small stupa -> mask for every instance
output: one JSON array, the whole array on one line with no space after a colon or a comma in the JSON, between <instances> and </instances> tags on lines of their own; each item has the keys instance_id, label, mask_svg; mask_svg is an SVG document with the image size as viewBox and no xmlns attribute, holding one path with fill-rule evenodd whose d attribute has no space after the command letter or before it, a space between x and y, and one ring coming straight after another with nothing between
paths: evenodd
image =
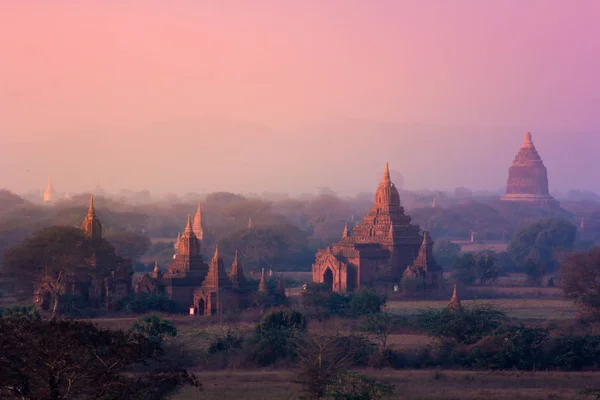
<instances>
[{"instance_id":1,"label":"small stupa","mask_svg":"<svg viewBox=\"0 0 600 400\"><path fill-rule=\"evenodd\" d=\"M459 298L457 292L457 287L458 286L454 285L453 294L451 298L450 302L448 306L448 310L455 312L459 312L462 311L462 306Z\"/></svg>"}]
</instances>

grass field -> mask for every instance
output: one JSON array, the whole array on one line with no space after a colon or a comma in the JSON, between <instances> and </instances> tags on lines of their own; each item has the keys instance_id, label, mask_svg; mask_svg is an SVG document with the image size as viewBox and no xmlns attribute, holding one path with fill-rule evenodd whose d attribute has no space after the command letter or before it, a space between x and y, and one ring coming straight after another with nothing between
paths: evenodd
<instances>
[{"instance_id":1,"label":"grass field","mask_svg":"<svg viewBox=\"0 0 600 400\"><path fill-rule=\"evenodd\" d=\"M461 304L466 305L477 303L480 304L488 304L495 308L504 311L508 317L527 320L560 320L573 319L577 313L578 309L571 301L559 299L491 299L489 300L463 300ZM442 308L447 306L448 301L388 301L387 307L390 312L400 315L407 316L414 314L417 310L425 308Z\"/></svg>"},{"instance_id":2,"label":"grass field","mask_svg":"<svg viewBox=\"0 0 600 400\"><path fill-rule=\"evenodd\" d=\"M397 394L389 399L416 400L554 400L592 399L594 397L577 397L578 390L588 387L600 387L600 373L530 372L488 372L413 370L368 370L359 372L377 379L384 383L394 385ZM223 400L227 399L246 400L286 400L299 399L302 394L300 385L295 382L297 373L292 370L268 370L258 371L243 371L198 372L197 375L205 389L201 392L185 389L171 400Z\"/></svg>"}]
</instances>

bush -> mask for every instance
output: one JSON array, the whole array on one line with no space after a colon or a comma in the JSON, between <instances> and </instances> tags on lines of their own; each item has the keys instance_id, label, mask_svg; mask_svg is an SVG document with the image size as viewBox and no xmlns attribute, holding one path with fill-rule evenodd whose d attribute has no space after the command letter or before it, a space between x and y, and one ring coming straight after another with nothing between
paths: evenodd
<instances>
[{"instance_id":1,"label":"bush","mask_svg":"<svg viewBox=\"0 0 600 400\"><path fill-rule=\"evenodd\" d=\"M245 345L245 351L250 361L262 365L269 365L281 359L294 358L295 354L291 341L295 336L303 333L306 329L306 319L300 312L289 309L278 311L272 311L266 314L259 323L255 326L255 336Z\"/></svg>"},{"instance_id":2,"label":"bush","mask_svg":"<svg viewBox=\"0 0 600 400\"><path fill-rule=\"evenodd\" d=\"M483 337L491 333L501 326L506 320L506 316L502 311L496 310L487 305L474 305L469 307L465 307L459 312L455 312L446 308L439 310L432 309L422 310L416 314L416 326L431 336L466 344L471 344L476 342Z\"/></svg>"},{"instance_id":3,"label":"bush","mask_svg":"<svg viewBox=\"0 0 600 400\"><path fill-rule=\"evenodd\" d=\"M141 334L150 340L155 342L162 343L165 336L175 337L177 334L177 329L171 322L156 315L149 315L151 316L142 317L131 327L131 331Z\"/></svg>"},{"instance_id":4,"label":"bush","mask_svg":"<svg viewBox=\"0 0 600 400\"><path fill-rule=\"evenodd\" d=\"M0 308L0 318L35 319L39 318L39 313L35 307L31 305L27 306L15 306L3 308Z\"/></svg>"},{"instance_id":5,"label":"bush","mask_svg":"<svg viewBox=\"0 0 600 400\"><path fill-rule=\"evenodd\" d=\"M359 316L379 313L382 307L384 307L387 301L387 296L378 294L374 289L362 289L351 296L349 303L349 310L352 316Z\"/></svg>"}]
</instances>

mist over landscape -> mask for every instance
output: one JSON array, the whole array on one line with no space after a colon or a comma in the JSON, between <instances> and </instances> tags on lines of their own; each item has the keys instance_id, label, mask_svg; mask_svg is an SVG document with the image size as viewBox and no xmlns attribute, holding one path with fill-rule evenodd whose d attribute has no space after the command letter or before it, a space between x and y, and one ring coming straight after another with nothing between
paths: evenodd
<instances>
[{"instance_id":1,"label":"mist over landscape","mask_svg":"<svg viewBox=\"0 0 600 400\"><path fill-rule=\"evenodd\" d=\"M288 400L600 400L600 182L597 177L600 119L600 3L596 0L440 0L318 1L237 0L2 1L0 7L0 400L201 400L205 399Z\"/></svg>"}]
</instances>

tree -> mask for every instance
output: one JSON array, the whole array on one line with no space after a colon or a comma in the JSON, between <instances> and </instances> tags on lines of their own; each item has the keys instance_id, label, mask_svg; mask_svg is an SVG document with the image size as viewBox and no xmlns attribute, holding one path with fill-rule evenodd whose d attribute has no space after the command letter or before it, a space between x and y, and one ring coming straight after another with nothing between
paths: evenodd
<instances>
[{"instance_id":1,"label":"tree","mask_svg":"<svg viewBox=\"0 0 600 400\"><path fill-rule=\"evenodd\" d=\"M495 282L499 275L501 270L500 269L496 262L495 253L490 251L482 252L476 255L476 273L479 280L481 284L489 284Z\"/></svg>"},{"instance_id":2,"label":"tree","mask_svg":"<svg viewBox=\"0 0 600 400\"><path fill-rule=\"evenodd\" d=\"M578 304L583 307L587 314L590 313L596 317L600 317L600 285L597 283L600 282L600 247L597 247L590 251L570 254L563 262L560 269L560 282L566 296L572 299Z\"/></svg>"},{"instance_id":3,"label":"tree","mask_svg":"<svg viewBox=\"0 0 600 400\"><path fill-rule=\"evenodd\" d=\"M460 257L456 259L454 266L453 276L456 281L469 285L475 283L477 276L477 270L476 272L477 264L476 259L473 253L463 253Z\"/></svg>"},{"instance_id":4,"label":"tree","mask_svg":"<svg viewBox=\"0 0 600 400\"><path fill-rule=\"evenodd\" d=\"M0 398L10 400L25 399L32 400L87 399L110 400L126 399L135 400L150 399L155 400L164 399L185 384L201 387L195 377L184 370L174 367L162 358L163 353L160 345L132 332L116 331L101 329L90 323L82 321L0 318Z\"/></svg>"},{"instance_id":5,"label":"tree","mask_svg":"<svg viewBox=\"0 0 600 400\"><path fill-rule=\"evenodd\" d=\"M381 350L385 350L387 345L387 339L396 325L397 322L392 314L385 312L381 312L363 316L361 323L361 330L370 334L381 344Z\"/></svg>"},{"instance_id":6,"label":"tree","mask_svg":"<svg viewBox=\"0 0 600 400\"><path fill-rule=\"evenodd\" d=\"M148 237L135 233L123 230L113 230L104 237L114 246L116 252L121 255L134 260L138 259L148 251L151 245L151 241Z\"/></svg>"},{"instance_id":7,"label":"tree","mask_svg":"<svg viewBox=\"0 0 600 400\"><path fill-rule=\"evenodd\" d=\"M366 288L360 290L351 296L349 304L350 312L356 316L366 315L380 312L382 307L384 307L387 301L387 296L383 294L378 294L375 290Z\"/></svg>"},{"instance_id":8,"label":"tree","mask_svg":"<svg viewBox=\"0 0 600 400\"><path fill-rule=\"evenodd\" d=\"M300 380L311 399L332 398L338 400L363 400L378 399L385 395L392 395L395 389L391 386L383 385L376 381L348 371L354 364L357 357L363 350L361 346L364 342L351 340L344 340L348 337L337 335L326 335L319 333L314 333L295 338L294 342L300 363Z\"/></svg>"},{"instance_id":9,"label":"tree","mask_svg":"<svg viewBox=\"0 0 600 400\"><path fill-rule=\"evenodd\" d=\"M52 296L52 318L56 317L60 295L65 293L67 280L75 276L85 280L92 276L103 276L109 273L107 269L115 264L116 258L113 247L103 239L93 242L78 228L55 226L42 229L16 246L5 251L2 272L3 278L7 280L22 299L33 295L34 285L40 284L42 279ZM93 256L96 260L95 267L91 263Z\"/></svg>"},{"instance_id":10,"label":"tree","mask_svg":"<svg viewBox=\"0 0 600 400\"><path fill-rule=\"evenodd\" d=\"M576 226L567 221L550 218L543 218L529 222L522 223L517 229L509 246L508 250L514 260L518 266L524 267L529 259L543 266L545 270L550 271L554 270L560 260L561 255L573 249L577 234L577 230Z\"/></svg>"},{"instance_id":11,"label":"tree","mask_svg":"<svg viewBox=\"0 0 600 400\"><path fill-rule=\"evenodd\" d=\"M314 255L308 251L308 242L306 233L301 231L296 227L288 223L278 225L254 227L250 229L246 228L236 231L219 242L219 247L224 253L233 254L237 250L244 261L245 267L257 269L261 267L270 266L278 268L289 266L310 265L310 260Z\"/></svg>"},{"instance_id":12,"label":"tree","mask_svg":"<svg viewBox=\"0 0 600 400\"><path fill-rule=\"evenodd\" d=\"M450 270L454 265L457 258L459 257L461 250L460 246L454 243L447 240L439 240L434 243L433 249L433 254L435 259L441 267L442 266L445 270Z\"/></svg>"},{"instance_id":13,"label":"tree","mask_svg":"<svg viewBox=\"0 0 600 400\"><path fill-rule=\"evenodd\" d=\"M434 309L427 309L419 311L416 315L416 325L422 330L432 336L461 343L470 344L474 343L486 335L494 331L506 321L506 316L502 311L496 310L487 305L474 305L472 306L463 306L462 311L456 312L447 308L438 310Z\"/></svg>"},{"instance_id":14,"label":"tree","mask_svg":"<svg viewBox=\"0 0 600 400\"><path fill-rule=\"evenodd\" d=\"M177 329L171 322L154 314L149 316L141 317L138 320L131 328L132 331L140 334L152 341L160 343L164 342L164 337L167 336L175 337L177 334Z\"/></svg>"},{"instance_id":15,"label":"tree","mask_svg":"<svg viewBox=\"0 0 600 400\"><path fill-rule=\"evenodd\" d=\"M295 339L294 343L296 351L300 360L300 379L306 391L309 395L311 399L317 400L325 397L328 393L328 388L347 373L352 364L353 354L355 350L350 348L342 349L335 345L338 340L338 336L328 336L317 334L310 334Z\"/></svg>"}]
</instances>

